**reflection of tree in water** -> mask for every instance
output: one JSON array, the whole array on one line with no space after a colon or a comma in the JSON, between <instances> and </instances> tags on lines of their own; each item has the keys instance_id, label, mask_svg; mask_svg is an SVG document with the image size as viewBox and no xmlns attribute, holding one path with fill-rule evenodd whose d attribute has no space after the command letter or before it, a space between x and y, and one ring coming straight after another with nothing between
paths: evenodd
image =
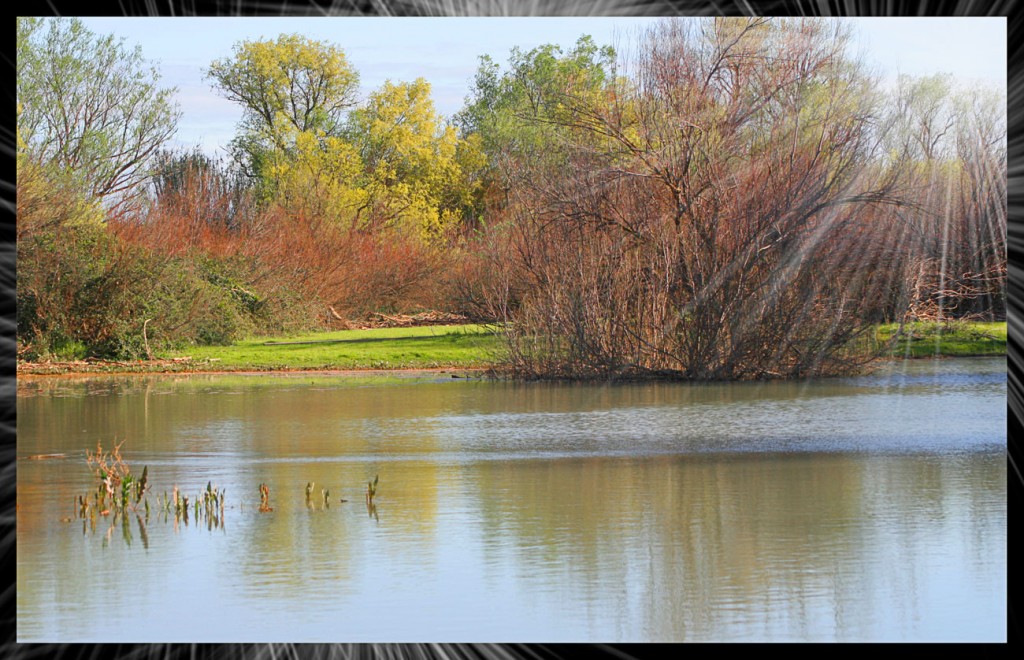
<instances>
[{"instance_id":1,"label":"reflection of tree in water","mask_svg":"<svg viewBox=\"0 0 1024 660\"><path fill-rule=\"evenodd\" d=\"M60 411L71 410L96 422L93 434L123 421L140 466L156 453L173 457L149 466L157 485L190 483L189 523L172 536L173 517L99 518L85 547L57 537L77 528L55 522L70 514L74 495L92 486L74 478L82 464L78 458L19 462L18 572L36 577L18 583L19 598L33 604L69 600L96 587L83 565L149 576L138 557L169 563L199 545L206 556L194 566L236 585L256 585L284 608L307 613L313 598L332 596L331 608L346 608L351 598L374 588L365 577L391 567L443 575L450 556L468 557L466 576L481 575L486 589L514 584L514 600L528 600L536 613L566 612L566 631L604 630L621 639L708 639L716 636L857 638L876 629L880 610L911 631L936 578L923 575L943 543L977 584L991 584L1006 534L992 528L1005 519L1005 464L976 457L774 454L639 457L579 456L587 441L620 431L622 409L650 408L659 414L632 418L638 434L673 438L695 432L688 422L712 421L708 411L722 403L725 424L744 426L729 403L851 395L863 388L844 381L816 384L585 386L489 383L350 388L277 381L279 391L238 382L232 386L154 384L144 411L145 387L115 395L32 396L18 405L35 407L18 447L27 454L76 451L72 445L95 446L95 440ZM209 536L195 517L196 467L210 465L235 494L226 510L231 532ZM489 460L499 453L533 455L547 447L571 458ZM258 483L270 487L273 513L258 514ZM380 474L374 509L364 510L366 482ZM553 430L570 419L594 425L564 432ZM332 494L329 508L316 501L323 489ZM310 509L304 489L315 483ZM162 388L187 396L158 396Z\"/></svg>"},{"instance_id":2,"label":"reflection of tree in water","mask_svg":"<svg viewBox=\"0 0 1024 660\"><path fill-rule=\"evenodd\" d=\"M577 603L588 627L613 631L624 639L707 640L733 637L815 639L860 638L864 621L874 621L883 607L908 627L926 606L915 573L922 567L909 559L936 550L920 545L933 536L921 525L948 528L953 539L966 524L974 557L994 552L992 503L1004 492L992 466L979 465L968 475L955 476L959 468L947 458L806 455L667 457L644 460L599 458L523 462L510 469L507 463L486 463L477 474L483 545L487 565L515 565L518 578L540 610L556 611Z\"/></svg>"}]
</instances>

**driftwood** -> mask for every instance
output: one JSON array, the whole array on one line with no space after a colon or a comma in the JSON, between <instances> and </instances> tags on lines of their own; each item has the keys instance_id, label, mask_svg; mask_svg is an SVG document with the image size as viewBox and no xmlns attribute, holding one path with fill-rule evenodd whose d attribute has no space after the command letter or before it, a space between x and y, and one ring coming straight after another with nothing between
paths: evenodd
<instances>
[{"instance_id":1,"label":"driftwood","mask_svg":"<svg viewBox=\"0 0 1024 660\"><path fill-rule=\"evenodd\" d=\"M411 327L433 325L456 325L469 323L470 319L458 314L433 310L426 311L413 314L387 314L379 312L372 312L368 317L360 319L345 319L333 306L327 305L327 312L328 320L345 329L369 329L399 327Z\"/></svg>"},{"instance_id":2,"label":"driftwood","mask_svg":"<svg viewBox=\"0 0 1024 660\"><path fill-rule=\"evenodd\" d=\"M431 310L410 315L402 314L389 315L378 312L372 313L373 319L364 321L363 327L371 328L376 327L407 327L433 325L445 325L464 324L470 322L467 317L457 314Z\"/></svg>"}]
</instances>

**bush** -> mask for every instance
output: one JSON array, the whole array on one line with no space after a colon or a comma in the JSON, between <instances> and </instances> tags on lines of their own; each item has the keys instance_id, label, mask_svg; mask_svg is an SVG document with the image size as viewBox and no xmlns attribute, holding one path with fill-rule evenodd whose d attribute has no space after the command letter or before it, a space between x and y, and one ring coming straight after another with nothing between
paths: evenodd
<instances>
[{"instance_id":1,"label":"bush","mask_svg":"<svg viewBox=\"0 0 1024 660\"><path fill-rule=\"evenodd\" d=\"M237 283L231 272L213 260L194 261L186 256L170 256L120 237L98 221L98 209L64 186L59 178L31 169L19 178L19 239L17 249L19 276L17 292L19 355L29 359L81 359L85 357L135 359L149 356L152 351L197 343L227 344L257 327L253 319L260 310L262 298Z\"/></svg>"},{"instance_id":2,"label":"bush","mask_svg":"<svg viewBox=\"0 0 1024 660\"><path fill-rule=\"evenodd\" d=\"M497 223L480 229L449 250L446 268L439 275L441 296L438 304L439 308L462 315L476 322L504 322L518 310L527 289L524 270L521 261L517 259L512 241L512 227L507 223Z\"/></svg>"}]
</instances>

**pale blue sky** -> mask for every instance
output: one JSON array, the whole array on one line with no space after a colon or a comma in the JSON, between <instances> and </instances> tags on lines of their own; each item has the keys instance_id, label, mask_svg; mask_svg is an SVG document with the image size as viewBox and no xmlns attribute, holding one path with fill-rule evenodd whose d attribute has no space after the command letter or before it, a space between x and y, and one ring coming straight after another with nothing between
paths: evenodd
<instances>
[{"instance_id":1,"label":"pale blue sky","mask_svg":"<svg viewBox=\"0 0 1024 660\"><path fill-rule=\"evenodd\" d=\"M176 86L183 114L174 144L181 146L201 145L207 153L215 153L232 139L242 109L216 94L202 75L212 60L230 55L233 45L239 41L276 37L282 33L297 33L339 45L360 74L363 97L387 79L406 82L422 76L432 84L434 103L441 114L449 116L459 110L467 94L481 54L488 54L503 65L513 45L525 50L550 42L569 47L583 34L592 35L599 44L628 41L634 32L658 19L645 18L435 18L331 17L301 18L182 17L178 18L83 18L84 23L95 32L124 37L128 46L141 45L144 57L159 64L164 84ZM890 81L900 72L917 76L947 71L967 85L977 82L1006 89L1006 18L948 18L829 18L854 23L854 44L863 59Z\"/></svg>"}]
</instances>

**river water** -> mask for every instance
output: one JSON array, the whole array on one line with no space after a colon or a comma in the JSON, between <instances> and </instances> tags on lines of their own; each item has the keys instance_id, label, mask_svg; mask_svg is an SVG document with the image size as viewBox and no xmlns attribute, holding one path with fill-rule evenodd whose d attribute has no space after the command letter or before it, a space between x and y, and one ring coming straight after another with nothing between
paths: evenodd
<instances>
[{"instance_id":1,"label":"river water","mask_svg":"<svg viewBox=\"0 0 1024 660\"><path fill-rule=\"evenodd\" d=\"M901 361L864 377L806 382L710 384L531 384L430 377L295 375L21 379L18 385L17 635L20 642L535 641L1004 641L1007 621L1006 370L1004 359ZM80 520L73 500L96 489L84 452L116 443L137 474L148 465L150 511ZM227 491L223 519L176 520L157 503L176 486L193 499L210 483ZM380 476L373 510L365 501L366 481ZM261 482L269 486L271 512L259 512Z\"/></svg>"}]
</instances>

